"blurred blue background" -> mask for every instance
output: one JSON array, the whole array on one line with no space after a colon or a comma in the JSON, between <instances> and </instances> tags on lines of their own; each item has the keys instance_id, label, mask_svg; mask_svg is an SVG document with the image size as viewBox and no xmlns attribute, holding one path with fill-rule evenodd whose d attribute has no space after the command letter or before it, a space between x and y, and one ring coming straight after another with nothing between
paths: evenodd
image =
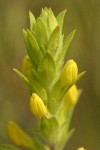
<instances>
[{"instance_id":1,"label":"blurred blue background","mask_svg":"<svg viewBox=\"0 0 100 150\"><path fill-rule=\"evenodd\" d=\"M31 126L32 128L32 124L35 124L35 120L30 112L29 107L29 94L28 89L24 83L12 70L13 67L17 68L21 71L21 66L22 60L26 53L26 49L24 43L22 29L29 27L29 22L28 11L31 10L36 17L40 14L41 8L46 6L51 7L56 15L62 10L67 9L67 12L65 17L64 28L63 32L66 35L76 28L77 30L74 39L71 44L67 53L66 60L73 58L77 63L79 67L80 72L85 70L87 71L84 77L78 82L78 87L83 89L83 92L77 105L72 119L71 126L76 129L74 134L65 149L74 150L80 146L84 146L88 150L100 150L100 0L23 0L25 1L20 0L14 1L16 0L0 0L0 143L10 143L7 136L6 131L6 124L9 120L13 120L20 124L28 133Z\"/></svg>"}]
</instances>

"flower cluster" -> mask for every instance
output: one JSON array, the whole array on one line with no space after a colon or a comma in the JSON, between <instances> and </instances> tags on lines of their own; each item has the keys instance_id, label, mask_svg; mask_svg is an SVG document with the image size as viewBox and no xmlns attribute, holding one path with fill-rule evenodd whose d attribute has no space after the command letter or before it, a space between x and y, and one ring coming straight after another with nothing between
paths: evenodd
<instances>
[{"instance_id":1,"label":"flower cluster","mask_svg":"<svg viewBox=\"0 0 100 150\"><path fill-rule=\"evenodd\" d=\"M39 132L43 139L41 142L40 138L35 137L31 138L22 131L19 126L15 123L10 121L7 127L8 134L13 143L19 146L22 146L32 150L36 149L45 150L62 150L68 140L71 136L74 130L73 129L69 130L70 121L76 104L78 100L80 92L75 84L84 73L78 73L78 68L77 63L73 60L69 60L64 64L64 58L68 48L72 40L76 30L73 31L65 38L62 32L63 22L66 11L62 11L56 18L54 14L50 8L43 8L41 14L36 20L34 16L31 12L29 12L30 22L30 29L23 30L25 42L27 50L27 56L23 59L22 66L22 73L15 69L14 70L25 82L28 85L31 92L30 105L30 109L34 116L36 116L39 120ZM85 148L80 148L77 150L82 150Z\"/></svg>"}]
</instances>

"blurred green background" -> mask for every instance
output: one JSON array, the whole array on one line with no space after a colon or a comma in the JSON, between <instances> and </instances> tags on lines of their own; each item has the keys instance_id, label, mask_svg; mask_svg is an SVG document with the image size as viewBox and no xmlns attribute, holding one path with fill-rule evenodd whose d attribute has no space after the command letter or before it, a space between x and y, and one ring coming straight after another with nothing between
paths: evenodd
<instances>
[{"instance_id":1,"label":"blurred green background","mask_svg":"<svg viewBox=\"0 0 100 150\"><path fill-rule=\"evenodd\" d=\"M78 64L80 72L86 70L87 72L83 78L78 82L78 87L83 89L83 92L77 105L71 123L71 127L75 127L75 132L65 149L74 150L80 146L84 146L88 150L100 150L100 88L100 0L16 0L0 0L0 143L10 143L6 134L6 124L8 120L13 120L20 124L28 133L31 126L32 128L32 124L35 124L35 120L30 112L29 107L29 94L28 89L24 83L12 70L13 67L17 68L21 71L21 64L22 60L26 53L26 49L24 43L22 29L29 27L28 11L31 10L35 16L39 15L43 6L51 7L56 15L62 10L67 8L67 12L65 17L64 28L63 32L66 35L76 28L77 30L76 34L67 54L66 60L73 58Z\"/></svg>"}]
</instances>

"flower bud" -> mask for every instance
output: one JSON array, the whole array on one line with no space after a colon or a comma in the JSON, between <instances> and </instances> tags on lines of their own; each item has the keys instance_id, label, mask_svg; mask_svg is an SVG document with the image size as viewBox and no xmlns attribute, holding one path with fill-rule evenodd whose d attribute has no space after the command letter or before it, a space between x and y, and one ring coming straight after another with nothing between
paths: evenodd
<instances>
[{"instance_id":1,"label":"flower bud","mask_svg":"<svg viewBox=\"0 0 100 150\"><path fill-rule=\"evenodd\" d=\"M40 117L47 115L48 113L47 109L42 100L36 93L33 93L30 99L30 107L31 111L35 116Z\"/></svg>"},{"instance_id":2,"label":"flower bud","mask_svg":"<svg viewBox=\"0 0 100 150\"><path fill-rule=\"evenodd\" d=\"M77 149L78 150L87 150L82 147Z\"/></svg>"},{"instance_id":3,"label":"flower bud","mask_svg":"<svg viewBox=\"0 0 100 150\"><path fill-rule=\"evenodd\" d=\"M13 121L9 121L7 126L7 130L9 138L11 139L13 143L19 146L22 146L28 148L32 148L33 146L33 142L31 138L14 122Z\"/></svg>"},{"instance_id":4,"label":"flower bud","mask_svg":"<svg viewBox=\"0 0 100 150\"><path fill-rule=\"evenodd\" d=\"M76 86L77 85L73 85L67 92L65 95L64 99L64 103L65 107L68 106L73 106L77 103L78 97L78 90Z\"/></svg>"},{"instance_id":5,"label":"flower bud","mask_svg":"<svg viewBox=\"0 0 100 150\"><path fill-rule=\"evenodd\" d=\"M47 146L45 146L44 148L45 150L49 150L51 149Z\"/></svg>"},{"instance_id":6,"label":"flower bud","mask_svg":"<svg viewBox=\"0 0 100 150\"><path fill-rule=\"evenodd\" d=\"M22 63L22 71L24 75L29 76L31 71L32 66L31 65L30 60L29 62L29 57L27 56L25 56Z\"/></svg>"},{"instance_id":7,"label":"flower bud","mask_svg":"<svg viewBox=\"0 0 100 150\"><path fill-rule=\"evenodd\" d=\"M76 80L77 82L78 74L78 68L76 62L72 60L69 60L66 64L61 74L61 84L63 84L63 86L69 85L67 86L69 86L73 84L75 84Z\"/></svg>"}]
</instances>

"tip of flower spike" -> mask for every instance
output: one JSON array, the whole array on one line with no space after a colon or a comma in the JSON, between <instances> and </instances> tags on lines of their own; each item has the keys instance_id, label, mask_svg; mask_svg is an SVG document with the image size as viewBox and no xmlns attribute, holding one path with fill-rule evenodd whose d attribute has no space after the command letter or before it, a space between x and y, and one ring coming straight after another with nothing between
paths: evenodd
<instances>
[{"instance_id":1,"label":"tip of flower spike","mask_svg":"<svg viewBox=\"0 0 100 150\"><path fill-rule=\"evenodd\" d=\"M36 93L33 93L30 99L30 109L33 114L38 117L42 117L47 115L48 113L47 109L42 100Z\"/></svg>"}]
</instances>

